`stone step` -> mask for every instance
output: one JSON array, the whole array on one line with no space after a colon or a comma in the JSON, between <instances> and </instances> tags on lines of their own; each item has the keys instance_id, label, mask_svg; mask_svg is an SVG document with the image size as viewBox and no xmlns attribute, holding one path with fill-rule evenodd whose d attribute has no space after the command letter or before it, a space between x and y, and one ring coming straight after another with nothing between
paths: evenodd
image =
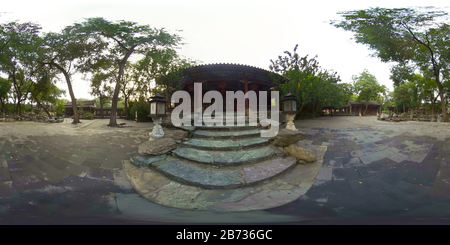
<instances>
[{"instance_id":1,"label":"stone step","mask_svg":"<svg viewBox=\"0 0 450 245\"><path fill-rule=\"evenodd\" d=\"M234 150L238 150L251 148L265 146L269 144L269 138L250 138L252 139L230 140L218 140L196 139L191 139L188 141L183 143L184 146L187 147L206 150L221 151Z\"/></svg>"},{"instance_id":2,"label":"stone step","mask_svg":"<svg viewBox=\"0 0 450 245\"><path fill-rule=\"evenodd\" d=\"M201 150L184 147L174 151L174 154L179 157L192 161L202 163L214 165L236 165L253 162L266 160L272 157L275 151L269 146L259 148L255 149L249 149L234 151L213 151Z\"/></svg>"},{"instance_id":3,"label":"stone step","mask_svg":"<svg viewBox=\"0 0 450 245\"><path fill-rule=\"evenodd\" d=\"M250 126L247 124L244 126L238 126L236 125L232 126L228 126L225 124L222 125L224 126L215 126L217 125L211 126L204 125L200 126L196 126L196 129L199 130L218 131L240 131L251 130L255 130L259 128L258 126Z\"/></svg>"},{"instance_id":4,"label":"stone step","mask_svg":"<svg viewBox=\"0 0 450 245\"><path fill-rule=\"evenodd\" d=\"M193 186L197 186L206 189L230 189L254 185L274 178L288 172L295 167L297 162L296 158L291 157L283 158L279 157L248 165L229 168L223 168L217 169L206 165L193 163L193 162L173 157L169 157L163 162L152 162L149 166L171 179L181 183Z\"/></svg>"},{"instance_id":5,"label":"stone step","mask_svg":"<svg viewBox=\"0 0 450 245\"><path fill-rule=\"evenodd\" d=\"M251 129L249 130L244 130L228 131L224 131L202 130L196 130L193 135L194 138L207 138L213 140L234 139L252 138L259 137L261 136L260 131L261 130L255 129Z\"/></svg>"}]
</instances>

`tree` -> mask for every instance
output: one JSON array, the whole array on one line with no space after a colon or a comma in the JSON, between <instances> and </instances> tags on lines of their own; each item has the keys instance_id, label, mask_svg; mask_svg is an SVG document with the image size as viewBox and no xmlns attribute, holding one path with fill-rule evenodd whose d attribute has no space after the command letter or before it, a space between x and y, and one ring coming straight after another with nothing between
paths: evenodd
<instances>
[{"instance_id":1,"label":"tree","mask_svg":"<svg viewBox=\"0 0 450 245\"><path fill-rule=\"evenodd\" d=\"M11 22L1 26L0 39L0 71L4 72L8 75L8 79L12 84L14 91L14 98L17 103L15 112L21 115L21 102L26 100L32 84L31 80L34 74L35 70L39 69L33 61L36 56L36 49L41 45L41 40L38 34L41 28L36 24L28 22L24 23Z\"/></svg>"},{"instance_id":2,"label":"tree","mask_svg":"<svg viewBox=\"0 0 450 245\"><path fill-rule=\"evenodd\" d=\"M137 64L131 64L127 66L126 66L123 77L122 76L121 87L121 93L124 100L125 114L125 119L130 119L129 112L130 108L129 105L130 97L134 94L136 93L136 88L138 85L144 83L142 79L143 75L141 71L137 68Z\"/></svg>"},{"instance_id":3,"label":"tree","mask_svg":"<svg viewBox=\"0 0 450 245\"><path fill-rule=\"evenodd\" d=\"M355 91L358 95L358 99L357 100L361 102L365 100L366 107L363 114L365 115L370 100L376 100L381 94L386 92L386 88L384 85L380 85L377 81L375 77L366 70L365 70L358 76L352 76L353 84Z\"/></svg>"},{"instance_id":4,"label":"tree","mask_svg":"<svg viewBox=\"0 0 450 245\"><path fill-rule=\"evenodd\" d=\"M41 109L42 107L50 119L51 116L45 105L42 105L43 101L52 104L56 104L60 96L66 92L60 89L52 82L52 78L56 75L52 73L48 70L50 69L45 69L45 67L40 67L40 69L35 73L36 81L32 83L30 90L30 95L38 105Z\"/></svg>"},{"instance_id":5,"label":"tree","mask_svg":"<svg viewBox=\"0 0 450 245\"><path fill-rule=\"evenodd\" d=\"M65 109L65 103L69 101L62 99L58 99L56 103L54 108L57 116L61 116L64 115Z\"/></svg>"},{"instance_id":6,"label":"tree","mask_svg":"<svg viewBox=\"0 0 450 245\"><path fill-rule=\"evenodd\" d=\"M278 76L271 75L272 79L274 79L274 83L278 85L283 95L290 93L296 96L298 100L297 105L297 114L300 114L305 106L316 98L321 97L316 93L321 93L324 84L321 82L337 84L336 83L341 80L337 74L326 70L322 70L316 58L309 59L308 56L300 57L297 52L298 45L296 45L294 49L294 54L288 51L284 51L285 57L279 56L277 60L271 60L270 69L272 73L277 73L289 79L285 82L280 81Z\"/></svg>"},{"instance_id":7,"label":"tree","mask_svg":"<svg viewBox=\"0 0 450 245\"><path fill-rule=\"evenodd\" d=\"M96 68L95 64L100 63L97 59L101 58L100 54L106 44L93 38L85 32L79 31L80 25L75 23L74 25L65 27L61 32L57 33L50 32L45 35L44 40L44 44L41 50L40 61L43 65L47 65L51 69L55 69L61 73L62 73L65 79L71 99L72 107L74 114L72 123L75 124L80 123L77 107L76 99L73 91L71 78L72 74L72 69L82 72L86 72Z\"/></svg>"},{"instance_id":8,"label":"tree","mask_svg":"<svg viewBox=\"0 0 450 245\"><path fill-rule=\"evenodd\" d=\"M321 87L321 89L314 90L311 97L312 97L309 103L312 108L312 118L314 119L317 114L321 111L324 106L329 107L338 108L342 106L345 102L346 95L342 87L342 84L337 84L336 75L325 70L318 74L314 86Z\"/></svg>"},{"instance_id":9,"label":"tree","mask_svg":"<svg viewBox=\"0 0 450 245\"><path fill-rule=\"evenodd\" d=\"M394 88L394 90L393 94L395 103L398 104L402 105L403 109L403 113L407 112L406 111L406 104L409 104L411 100L411 96L409 92L409 87L407 83L405 83L401 85Z\"/></svg>"},{"instance_id":10,"label":"tree","mask_svg":"<svg viewBox=\"0 0 450 245\"><path fill-rule=\"evenodd\" d=\"M108 50L107 54L110 60L114 60L118 64L118 69L116 73L116 82L112 99L111 116L109 126L114 127L118 127L116 120L117 103L120 90L120 86L124 72L126 63L133 53L144 54L144 55L152 49L163 48L168 48L176 46L180 44L181 38L176 35L172 35L168 33L163 29L152 28L147 25L137 25L137 23L128 21L121 21L114 23L101 18L90 18L81 24L80 32L94 35L98 39L104 42L108 43L107 50Z\"/></svg>"},{"instance_id":11,"label":"tree","mask_svg":"<svg viewBox=\"0 0 450 245\"><path fill-rule=\"evenodd\" d=\"M0 77L0 100L2 107L2 113L3 117L5 117L5 113L6 107L5 105L8 100L8 92L9 92L11 88L11 84L8 79L7 79Z\"/></svg>"},{"instance_id":12,"label":"tree","mask_svg":"<svg viewBox=\"0 0 450 245\"><path fill-rule=\"evenodd\" d=\"M425 73L425 77L419 74L416 75L417 79L417 85L420 89L420 98L426 102L429 102L431 105L431 112L432 116L434 116L436 104L439 96L439 93L437 85L432 75L428 74Z\"/></svg>"},{"instance_id":13,"label":"tree","mask_svg":"<svg viewBox=\"0 0 450 245\"><path fill-rule=\"evenodd\" d=\"M98 72L93 75L93 76L91 80L91 90L90 94L99 98L99 103L101 110L101 117L103 120L103 105L106 103L110 102L111 99L112 89L108 84L109 84L109 79L111 78L108 74L100 73L102 72Z\"/></svg>"},{"instance_id":14,"label":"tree","mask_svg":"<svg viewBox=\"0 0 450 245\"><path fill-rule=\"evenodd\" d=\"M338 14L342 14L345 20L338 22L334 21L330 22L336 27L355 32L355 38L356 42L368 45L370 49L376 51L373 55L379 58L384 62L394 62L403 63L412 62L418 68L429 70L433 75L439 91L443 116L443 121L448 122L449 120L446 110L446 106L444 98L444 90L445 84L443 84L442 75L449 70L450 55L448 53L450 45L450 25L443 23L438 23L435 21L449 14L442 11L433 11L423 12L408 8L395 9L371 8L372 9L343 12Z\"/></svg>"},{"instance_id":15,"label":"tree","mask_svg":"<svg viewBox=\"0 0 450 245\"><path fill-rule=\"evenodd\" d=\"M135 80L137 84L136 90L146 99L148 92L152 90L164 91L165 99L166 101L170 101L171 95L176 91L181 89L183 85L182 77L184 69L188 67L196 64L196 62L192 60L180 58L176 51L173 49L162 49L156 50L147 53L145 57L138 62L135 67L135 72L140 74L141 81L138 81L136 76ZM154 81L155 83L155 87L151 88L150 83Z\"/></svg>"}]
</instances>

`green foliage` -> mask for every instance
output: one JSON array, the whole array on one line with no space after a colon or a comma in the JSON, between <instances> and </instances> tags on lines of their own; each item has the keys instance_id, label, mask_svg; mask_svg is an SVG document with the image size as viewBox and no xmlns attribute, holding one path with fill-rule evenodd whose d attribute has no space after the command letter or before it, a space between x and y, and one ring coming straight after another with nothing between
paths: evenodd
<instances>
[{"instance_id":1,"label":"green foliage","mask_svg":"<svg viewBox=\"0 0 450 245\"><path fill-rule=\"evenodd\" d=\"M62 99L58 99L60 100L57 100L55 107L54 105L54 109L55 111L57 116L63 116L65 113L65 103L66 101Z\"/></svg>"},{"instance_id":2,"label":"green foliage","mask_svg":"<svg viewBox=\"0 0 450 245\"><path fill-rule=\"evenodd\" d=\"M366 111L369 101L374 100L379 100L381 95L386 93L387 89L384 85L380 85L375 77L366 70L365 70L358 76L352 76L354 91L358 94L357 101L365 101L366 105ZM365 110L364 113L365 115Z\"/></svg>"},{"instance_id":3,"label":"green foliage","mask_svg":"<svg viewBox=\"0 0 450 245\"><path fill-rule=\"evenodd\" d=\"M2 106L2 113L4 113L6 112L6 108L3 108L2 104L5 104L8 99L8 93L11 89L11 84L8 79L7 79L0 77L0 106Z\"/></svg>"},{"instance_id":4,"label":"green foliage","mask_svg":"<svg viewBox=\"0 0 450 245\"><path fill-rule=\"evenodd\" d=\"M111 118L109 126L117 126L115 118L115 108L120 91L120 85L128 59L134 54L141 54L145 55L153 50L173 48L181 44L181 36L170 34L163 29L152 28L147 25L139 25L135 22L125 21L112 22L101 18L88 18L86 21L80 24L78 30L82 33L86 33L94 39L98 40L106 45L103 47L104 53L103 58L92 64L95 68L108 66L113 68L116 86L113 93L112 100L113 108L111 112Z\"/></svg>"},{"instance_id":5,"label":"green foliage","mask_svg":"<svg viewBox=\"0 0 450 245\"><path fill-rule=\"evenodd\" d=\"M81 103L78 105L77 106L78 115L82 116L84 114L84 110L83 109L84 103Z\"/></svg>"},{"instance_id":6,"label":"green foliage","mask_svg":"<svg viewBox=\"0 0 450 245\"><path fill-rule=\"evenodd\" d=\"M365 70L358 76L354 75L353 77L352 75L353 85L355 91L358 95L357 101L361 101L366 100L366 101L375 100L379 97L379 95L386 92L386 88L384 85L380 85L375 77L366 70Z\"/></svg>"},{"instance_id":7,"label":"green foliage","mask_svg":"<svg viewBox=\"0 0 450 245\"><path fill-rule=\"evenodd\" d=\"M412 71L418 68L423 71L432 75L439 91L441 99L441 107L443 110L443 121L448 121L448 117L446 111L446 103L443 99L448 80L448 75L450 72L450 56L448 53L450 46L450 25L442 21L449 13L441 11L419 10L408 8L391 9L377 8L345 12L341 13L344 20L331 22L335 27L354 32L356 42L364 44L374 51L373 55L379 58L384 62L396 62L399 64L393 68L391 78L394 82L395 86L399 86L405 81L411 80L414 73Z\"/></svg>"},{"instance_id":8,"label":"green foliage","mask_svg":"<svg viewBox=\"0 0 450 245\"><path fill-rule=\"evenodd\" d=\"M140 100L136 102L130 102L130 111L129 118L135 119L135 111L137 111L138 121L149 121L148 114L150 113L149 108L149 103L144 101L142 98L141 100Z\"/></svg>"},{"instance_id":9,"label":"green foliage","mask_svg":"<svg viewBox=\"0 0 450 245\"><path fill-rule=\"evenodd\" d=\"M7 103L9 104L5 104L5 110L7 113L11 113L15 112L15 105L13 104Z\"/></svg>"},{"instance_id":10,"label":"green foliage","mask_svg":"<svg viewBox=\"0 0 450 245\"><path fill-rule=\"evenodd\" d=\"M425 32L430 28L436 31L436 20L448 14L443 11L434 11L424 12L408 8L387 9L383 8L369 8L371 9L342 12L338 13L343 16L345 20L331 22L334 26L349 31L355 32L355 38L356 42L368 45L370 49L375 51L374 56L379 57L382 61L386 62L390 61L403 62L410 60L418 60L422 58L420 53L429 51L423 49L420 39L426 39ZM435 39L440 37L429 35L430 41L438 41Z\"/></svg>"},{"instance_id":11,"label":"green foliage","mask_svg":"<svg viewBox=\"0 0 450 245\"><path fill-rule=\"evenodd\" d=\"M96 104L97 107L102 108L108 108L107 104L111 102L112 94L112 87L108 85L110 83L112 79L111 74L106 74L102 72L97 70L93 75L90 86L91 86L91 89L90 94L94 96L97 96L99 98L95 98Z\"/></svg>"},{"instance_id":12,"label":"green foliage","mask_svg":"<svg viewBox=\"0 0 450 245\"><path fill-rule=\"evenodd\" d=\"M325 70L320 67L316 57L310 59L308 56L300 57L296 51L299 45L296 45L293 53L286 51L284 52L285 56L279 56L277 60L271 60L270 70L273 72L271 76L273 79L275 84L279 86L282 96L290 93L296 96L298 100L297 105L297 115L301 113L304 107L311 107L314 112L311 114L314 116L316 111L320 111L323 106L332 104L334 106L338 106L343 103L345 93L342 91L345 87L336 85L340 80L340 79L336 72ZM288 79L286 81L282 81L279 76L273 74L278 74Z\"/></svg>"},{"instance_id":13,"label":"green foliage","mask_svg":"<svg viewBox=\"0 0 450 245\"><path fill-rule=\"evenodd\" d=\"M82 116L82 119L93 119L94 118L94 114L89 112L88 113L84 113Z\"/></svg>"}]
</instances>

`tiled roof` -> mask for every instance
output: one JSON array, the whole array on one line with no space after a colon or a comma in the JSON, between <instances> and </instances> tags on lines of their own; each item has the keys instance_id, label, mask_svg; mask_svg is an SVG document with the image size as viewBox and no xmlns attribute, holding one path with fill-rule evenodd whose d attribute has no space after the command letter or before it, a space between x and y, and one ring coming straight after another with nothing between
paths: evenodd
<instances>
[{"instance_id":1,"label":"tiled roof","mask_svg":"<svg viewBox=\"0 0 450 245\"><path fill-rule=\"evenodd\" d=\"M360 101L360 102L353 99L352 99L348 101L349 104L354 105L365 105L366 101L364 100ZM376 101L371 100L368 104L371 105L379 105L377 106L382 105Z\"/></svg>"},{"instance_id":2,"label":"tiled roof","mask_svg":"<svg viewBox=\"0 0 450 245\"><path fill-rule=\"evenodd\" d=\"M237 64L221 63L219 64L210 64L198 65L186 68L183 73L183 79L185 83L193 83L199 79L203 78L207 80L212 80L216 81L222 79L234 80L249 79L255 82L259 82L263 84L272 85L274 80L270 77L271 71L252 66ZM282 81L286 81L287 78L275 73Z\"/></svg>"},{"instance_id":3,"label":"tiled roof","mask_svg":"<svg viewBox=\"0 0 450 245\"><path fill-rule=\"evenodd\" d=\"M78 101L77 99L76 103L77 105L84 104L84 107L96 107L95 100L89 101ZM65 107L70 107L72 106L72 102L67 102L66 104L65 102Z\"/></svg>"},{"instance_id":4,"label":"tiled roof","mask_svg":"<svg viewBox=\"0 0 450 245\"><path fill-rule=\"evenodd\" d=\"M191 70L206 69L212 69L225 68L243 70L251 70L269 73L270 71L260 68L252 66L246 65L237 64L223 63L216 63L212 64L205 64L193 66L186 68L187 71Z\"/></svg>"}]
</instances>

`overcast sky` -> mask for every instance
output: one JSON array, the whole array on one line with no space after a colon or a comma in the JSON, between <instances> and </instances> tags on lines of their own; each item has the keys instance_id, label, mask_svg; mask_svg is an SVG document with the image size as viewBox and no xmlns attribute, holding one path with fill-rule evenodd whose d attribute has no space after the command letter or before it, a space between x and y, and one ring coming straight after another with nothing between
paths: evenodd
<instances>
[{"instance_id":1,"label":"overcast sky","mask_svg":"<svg viewBox=\"0 0 450 245\"><path fill-rule=\"evenodd\" d=\"M309 55L311 58L317 55L319 63L323 68L336 71L340 75L342 82L351 82L352 75L357 75L366 69L377 78L378 82L387 86L389 90L393 90L392 81L389 80L390 65L370 57L371 51L365 46L352 41L353 34L334 27L328 23L341 17L336 13L342 11L365 9L372 7L394 8L428 6L443 7L448 11L445 1L418 1L414 0L404 1L381 0L375 1L346 1L340 0L290 1L278 0L264 1L242 0L210 1L190 0L179 1L169 0L121 0L85 0L65 1L34 0L30 1L8 0L0 5L0 23L16 20L21 22L30 21L40 24L44 32L59 31L64 27L91 17L102 17L108 20L124 20L150 25L157 28L163 28L172 33L182 29L181 35L186 43L179 52L182 56L199 61L203 64L218 63L231 63L249 65L269 70L270 60L274 60L286 50L292 51L296 44L300 45L297 51L301 56ZM76 98L93 98L89 93L89 81L83 81L79 75L72 78ZM67 90L65 82L57 85Z\"/></svg>"}]
</instances>

